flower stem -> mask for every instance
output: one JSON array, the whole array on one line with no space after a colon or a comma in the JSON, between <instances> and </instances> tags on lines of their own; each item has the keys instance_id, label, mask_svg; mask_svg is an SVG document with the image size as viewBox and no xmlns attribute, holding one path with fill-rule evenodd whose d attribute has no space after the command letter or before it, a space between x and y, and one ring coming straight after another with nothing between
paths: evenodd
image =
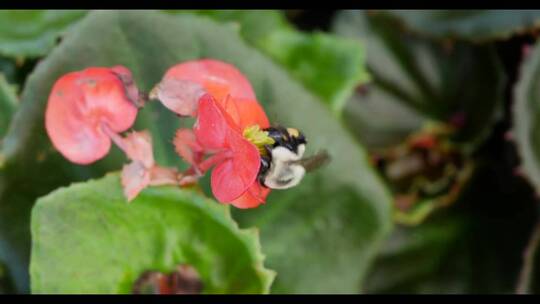
<instances>
[{"instance_id":1,"label":"flower stem","mask_svg":"<svg viewBox=\"0 0 540 304\"><path fill-rule=\"evenodd\" d=\"M124 143L124 139L118 134L111 130L109 126L105 123L103 122L101 125L101 127L104 133L109 136L114 143L126 154L126 148Z\"/></svg>"},{"instance_id":2,"label":"flower stem","mask_svg":"<svg viewBox=\"0 0 540 304\"><path fill-rule=\"evenodd\" d=\"M190 168L185 171L180 173L181 177L180 182L181 187L184 184L182 180L187 181L185 184L190 184L194 180L198 179L208 171L211 167L220 163L232 157L232 153L227 150L223 150L211 156L195 166L191 166Z\"/></svg>"}]
</instances>

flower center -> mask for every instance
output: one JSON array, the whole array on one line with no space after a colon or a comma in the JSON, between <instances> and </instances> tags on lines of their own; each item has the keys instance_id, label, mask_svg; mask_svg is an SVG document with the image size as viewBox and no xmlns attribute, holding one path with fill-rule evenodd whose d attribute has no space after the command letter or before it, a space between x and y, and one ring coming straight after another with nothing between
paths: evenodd
<instances>
[{"instance_id":1,"label":"flower center","mask_svg":"<svg viewBox=\"0 0 540 304\"><path fill-rule=\"evenodd\" d=\"M257 147L261 155L265 155L268 153L264 147L266 145L272 145L275 143L274 139L269 136L269 132L260 129L259 125L252 125L254 126L246 127L243 132L243 135L246 139Z\"/></svg>"}]
</instances>

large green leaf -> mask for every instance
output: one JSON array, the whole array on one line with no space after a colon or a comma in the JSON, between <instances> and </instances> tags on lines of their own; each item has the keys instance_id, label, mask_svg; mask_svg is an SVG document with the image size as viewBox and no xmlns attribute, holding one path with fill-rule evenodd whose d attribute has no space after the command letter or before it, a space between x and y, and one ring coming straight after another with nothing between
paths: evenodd
<instances>
[{"instance_id":1,"label":"large green leaf","mask_svg":"<svg viewBox=\"0 0 540 304\"><path fill-rule=\"evenodd\" d=\"M145 190L132 202L128 204L123 194L119 176L114 174L99 180L76 184L58 190L38 200L32 212L32 256L30 269L33 293L130 293L134 283L141 274L148 270L168 273L173 271L177 265L188 264L197 269L204 287L203 293L263 293L268 292L275 273L263 268L257 230L240 230L231 217L228 207L203 197L192 190L183 190L173 187L157 187Z\"/></svg>"},{"instance_id":2,"label":"large green leaf","mask_svg":"<svg viewBox=\"0 0 540 304\"><path fill-rule=\"evenodd\" d=\"M78 24L38 67L29 78L23 94L20 110L16 114L3 148L7 160L5 169L0 174L0 239L5 241L0 248L0 256L12 257L12 273L18 274L18 287L24 289L29 246L28 218L30 208L35 199L62 185L104 175L107 171L119 169L123 161L117 150L105 159L91 166L77 166L71 164L52 149L43 126L43 114L47 96L55 80L67 72L91 66L108 66L123 64L132 70L136 81L142 90L148 90L155 85L170 66L183 61L199 58L217 58L234 64L250 79L259 98L273 122L302 129L309 141L307 154L325 148L334 159L329 165L315 173L307 176L300 186L286 191L276 191L270 195L266 206L252 212L240 211L241 218L249 227L256 220L261 231L263 251L268 257L268 267L280 273L276 280L277 292L354 292L359 290L362 279L373 258L379 245L391 228L390 209L390 196L368 163L366 154L318 98L308 92L281 68L256 50L248 46L233 28L203 18L186 15L174 17L155 12L93 12ZM149 128L154 138L156 159L160 164L179 164L179 157L174 154L170 141L180 120L157 102L142 110L137 120L137 129ZM340 252L339 258L323 252ZM314 271L325 275L313 276Z\"/></svg>"},{"instance_id":3,"label":"large green leaf","mask_svg":"<svg viewBox=\"0 0 540 304\"><path fill-rule=\"evenodd\" d=\"M84 11L66 10L5 10L0 12L0 53L4 55L16 57L35 57L47 54L56 42L56 39L62 35L73 23L81 18L85 13Z\"/></svg>"},{"instance_id":4,"label":"large green leaf","mask_svg":"<svg viewBox=\"0 0 540 304\"><path fill-rule=\"evenodd\" d=\"M391 15L400 18L410 30L440 39L454 38L479 42L485 42L495 40L502 40L507 39L514 35L521 34L534 31L540 27L540 10L385 10L378 13Z\"/></svg>"},{"instance_id":5,"label":"large green leaf","mask_svg":"<svg viewBox=\"0 0 540 304\"><path fill-rule=\"evenodd\" d=\"M489 46L476 46L462 42L447 45L427 40L399 31L394 19L381 15L370 15L362 11L342 11L336 18L334 29L338 34L360 40L367 48L367 60L368 68L373 78L373 85L365 88L364 92L350 101L344 114L348 123L361 140L369 146L376 147L391 145L399 142L401 134L405 135L419 126L427 120L448 121L460 116L464 117L464 125L458 134L458 140L474 143L480 142L489 133L495 120L500 116L505 80L500 63L493 48Z\"/></svg>"}]
</instances>

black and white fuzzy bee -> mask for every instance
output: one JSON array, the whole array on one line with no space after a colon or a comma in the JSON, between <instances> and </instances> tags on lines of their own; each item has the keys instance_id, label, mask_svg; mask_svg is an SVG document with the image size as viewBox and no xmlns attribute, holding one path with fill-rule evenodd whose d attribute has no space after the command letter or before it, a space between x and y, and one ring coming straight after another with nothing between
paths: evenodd
<instances>
[{"instance_id":1,"label":"black and white fuzzy bee","mask_svg":"<svg viewBox=\"0 0 540 304\"><path fill-rule=\"evenodd\" d=\"M310 171L318 167L328 160L328 155L324 152L309 158L303 158L307 142L305 136L298 130L293 128L271 127L264 130L268 132L268 136L274 140L274 144L264 146L266 153L261 156L261 167L258 176L258 180L260 184L268 188L275 189L285 189L293 187L299 184L307 171Z\"/></svg>"}]
</instances>

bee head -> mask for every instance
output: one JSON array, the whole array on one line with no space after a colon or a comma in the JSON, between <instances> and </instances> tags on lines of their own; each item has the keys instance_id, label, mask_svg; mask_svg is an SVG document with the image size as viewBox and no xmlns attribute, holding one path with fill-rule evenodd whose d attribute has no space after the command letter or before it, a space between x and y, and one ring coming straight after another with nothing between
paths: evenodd
<instances>
[{"instance_id":1,"label":"bee head","mask_svg":"<svg viewBox=\"0 0 540 304\"><path fill-rule=\"evenodd\" d=\"M299 130L292 128L272 127L265 130L274 141L273 145L266 145L267 155L263 160L259 177L259 181L265 186L274 189L287 189L295 186L301 181L305 174L306 170L298 161L302 158L305 151L306 141L305 136Z\"/></svg>"}]
</instances>

